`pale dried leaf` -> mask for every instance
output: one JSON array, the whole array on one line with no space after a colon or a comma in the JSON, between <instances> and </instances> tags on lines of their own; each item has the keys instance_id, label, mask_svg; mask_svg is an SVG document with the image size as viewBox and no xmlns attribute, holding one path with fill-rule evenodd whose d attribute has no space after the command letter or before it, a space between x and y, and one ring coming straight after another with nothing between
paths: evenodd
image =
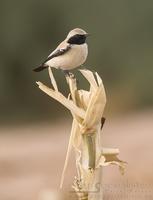
<instances>
[{"instance_id":1,"label":"pale dried leaf","mask_svg":"<svg viewBox=\"0 0 153 200\"><path fill-rule=\"evenodd\" d=\"M97 86L97 83L93 74L93 72L90 72L92 71L85 69L87 70L80 70L80 71L82 74L87 80L90 84L90 87L94 90L92 91L96 90Z\"/></svg>"},{"instance_id":2,"label":"pale dried leaf","mask_svg":"<svg viewBox=\"0 0 153 200\"><path fill-rule=\"evenodd\" d=\"M51 67L48 67L49 76L52 84L56 92L57 90L58 92L58 88L54 77L52 72Z\"/></svg>"},{"instance_id":3,"label":"pale dried leaf","mask_svg":"<svg viewBox=\"0 0 153 200\"><path fill-rule=\"evenodd\" d=\"M101 156L99 160L99 162L97 166L98 167L103 166L116 165L118 166L121 173L122 174L124 174L125 169L125 165L128 164L124 161L120 160L117 156L118 153L116 152L108 152L108 155L107 153L103 154L101 154Z\"/></svg>"},{"instance_id":4,"label":"pale dried leaf","mask_svg":"<svg viewBox=\"0 0 153 200\"><path fill-rule=\"evenodd\" d=\"M47 86L40 82L36 82L41 90L45 92L45 93L61 103L62 104L73 113L77 115L82 118L84 118L85 114L85 111L83 109L79 108L74 104L72 100L69 100L63 95L59 92L55 91L52 89L47 87Z\"/></svg>"},{"instance_id":5,"label":"pale dried leaf","mask_svg":"<svg viewBox=\"0 0 153 200\"><path fill-rule=\"evenodd\" d=\"M100 87L96 90L95 94L92 95L88 104L87 110L85 116L84 120L82 124L83 128L83 132L84 131L86 132L89 128L89 130L97 126L98 124L101 120L103 113L106 102L106 99L104 97L103 91L101 87Z\"/></svg>"},{"instance_id":6,"label":"pale dried leaf","mask_svg":"<svg viewBox=\"0 0 153 200\"><path fill-rule=\"evenodd\" d=\"M98 83L99 87L102 83L103 84L102 80L98 73L96 71L95 73Z\"/></svg>"},{"instance_id":7,"label":"pale dried leaf","mask_svg":"<svg viewBox=\"0 0 153 200\"><path fill-rule=\"evenodd\" d=\"M118 155L119 153L119 149L117 148L102 148L102 154L105 155L110 155L108 154L112 155L114 154Z\"/></svg>"},{"instance_id":8,"label":"pale dried leaf","mask_svg":"<svg viewBox=\"0 0 153 200\"><path fill-rule=\"evenodd\" d=\"M84 109L85 111L87 109L89 100L90 100L90 92L83 90L78 90L76 98L77 98L78 106Z\"/></svg>"},{"instance_id":9,"label":"pale dried leaf","mask_svg":"<svg viewBox=\"0 0 153 200\"><path fill-rule=\"evenodd\" d=\"M75 93L77 90L77 88L76 79L71 77L67 77L68 83L70 90L71 95L73 102L77 105L75 94Z\"/></svg>"},{"instance_id":10,"label":"pale dried leaf","mask_svg":"<svg viewBox=\"0 0 153 200\"><path fill-rule=\"evenodd\" d=\"M75 136L77 132L78 128L78 126L76 120L74 119L73 121L70 135L68 147L65 161L63 170L61 178L60 187L61 188L62 188L65 175L66 169L68 164L69 158L71 152L74 139Z\"/></svg>"}]
</instances>

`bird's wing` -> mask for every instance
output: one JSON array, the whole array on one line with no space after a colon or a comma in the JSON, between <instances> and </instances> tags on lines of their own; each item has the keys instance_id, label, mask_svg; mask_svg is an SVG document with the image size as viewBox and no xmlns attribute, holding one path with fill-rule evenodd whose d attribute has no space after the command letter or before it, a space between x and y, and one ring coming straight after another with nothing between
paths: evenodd
<instances>
[{"instance_id":1,"label":"bird's wing","mask_svg":"<svg viewBox=\"0 0 153 200\"><path fill-rule=\"evenodd\" d=\"M62 55L69 51L71 49L71 45L67 43L64 41L51 53L43 63L44 64L48 61L55 57L61 56Z\"/></svg>"}]
</instances>

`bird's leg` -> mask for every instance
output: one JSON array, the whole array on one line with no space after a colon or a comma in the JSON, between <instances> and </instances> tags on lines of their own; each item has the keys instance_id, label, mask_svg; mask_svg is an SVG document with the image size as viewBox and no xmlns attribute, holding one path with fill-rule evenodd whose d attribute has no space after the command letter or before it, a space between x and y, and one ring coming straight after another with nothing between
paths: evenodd
<instances>
[{"instance_id":1,"label":"bird's leg","mask_svg":"<svg viewBox=\"0 0 153 200\"><path fill-rule=\"evenodd\" d=\"M62 70L66 77L73 78L75 78L74 74L72 73L68 70Z\"/></svg>"},{"instance_id":2,"label":"bird's leg","mask_svg":"<svg viewBox=\"0 0 153 200\"><path fill-rule=\"evenodd\" d=\"M66 76L70 77L70 72L67 70L62 70L65 76L68 77Z\"/></svg>"}]
</instances>

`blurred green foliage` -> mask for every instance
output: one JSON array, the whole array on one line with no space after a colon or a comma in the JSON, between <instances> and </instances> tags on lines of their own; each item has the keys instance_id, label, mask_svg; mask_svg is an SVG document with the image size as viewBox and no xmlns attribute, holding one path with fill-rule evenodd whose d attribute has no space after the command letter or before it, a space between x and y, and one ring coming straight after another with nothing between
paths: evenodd
<instances>
[{"instance_id":1,"label":"blurred green foliage","mask_svg":"<svg viewBox=\"0 0 153 200\"><path fill-rule=\"evenodd\" d=\"M64 1L56 0L0 0L0 14L1 12L0 22L1 26L0 31L0 92L0 121L14 121L15 119L23 121L35 119L44 119L62 115L66 112L59 104L53 101L38 90L35 83L36 79L49 83L47 71L40 73L35 73L31 70L41 63L44 59L56 46L62 40L63 40L70 29L79 27L84 29L92 35L88 40L89 48L89 56L86 65L90 69L98 71L102 77L106 88L108 99L108 104L106 112L115 114L121 112L131 111L137 109L141 109L153 106L153 94L151 89L153 81L153 28L152 24L153 18L153 1L127 0L112 0L106 1L94 0L96 1L80 0L74 1L70 0ZM55 72L62 90L66 87L65 83L63 87L64 78L62 72Z\"/></svg>"}]
</instances>

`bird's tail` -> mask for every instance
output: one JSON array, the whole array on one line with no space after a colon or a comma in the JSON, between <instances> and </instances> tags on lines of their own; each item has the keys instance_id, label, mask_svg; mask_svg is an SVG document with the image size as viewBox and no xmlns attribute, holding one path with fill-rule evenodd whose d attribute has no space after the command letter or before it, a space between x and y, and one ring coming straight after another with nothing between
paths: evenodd
<instances>
[{"instance_id":1,"label":"bird's tail","mask_svg":"<svg viewBox=\"0 0 153 200\"><path fill-rule=\"evenodd\" d=\"M33 69L34 72L39 72L47 68L48 66L43 64L38 67Z\"/></svg>"}]
</instances>

